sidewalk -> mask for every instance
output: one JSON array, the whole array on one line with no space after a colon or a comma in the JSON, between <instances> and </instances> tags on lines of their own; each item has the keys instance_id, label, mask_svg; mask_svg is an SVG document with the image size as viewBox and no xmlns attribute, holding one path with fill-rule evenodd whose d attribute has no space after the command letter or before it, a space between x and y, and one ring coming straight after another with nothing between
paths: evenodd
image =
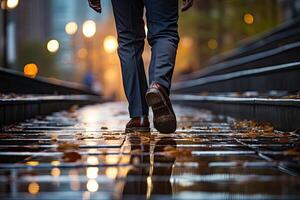
<instances>
[{"instance_id":1,"label":"sidewalk","mask_svg":"<svg viewBox=\"0 0 300 200\"><path fill-rule=\"evenodd\" d=\"M74 106L67 112L56 113L45 118L36 119L20 124L9 127L0 134L0 199L55 199L59 200L76 199L154 199L158 198L173 199L300 199L300 147L295 147L299 140L299 132L285 133L274 130L270 124L259 124L249 121L240 122L224 117L214 115L207 111L180 105L174 106L178 119L178 128L176 134L166 135L160 134L154 131L150 134L133 133L126 135L123 130L128 118L126 103L107 103L78 109Z\"/></svg>"}]
</instances>

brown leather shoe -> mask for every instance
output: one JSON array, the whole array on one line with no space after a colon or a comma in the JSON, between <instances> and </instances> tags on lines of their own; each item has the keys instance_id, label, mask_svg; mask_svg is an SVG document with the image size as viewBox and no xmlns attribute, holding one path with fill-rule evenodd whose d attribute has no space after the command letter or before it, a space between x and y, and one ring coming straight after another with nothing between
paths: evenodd
<instances>
[{"instance_id":1,"label":"brown leather shoe","mask_svg":"<svg viewBox=\"0 0 300 200\"><path fill-rule=\"evenodd\" d=\"M176 119L175 113L174 113L171 102L169 98L169 96L165 88L157 83L152 83L146 94L146 100L148 105L152 107L153 113L153 120L154 126L159 132L164 133L172 133L176 131L177 124Z\"/></svg>"},{"instance_id":2,"label":"brown leather shoe","mask_svg":"<svg viewBox=\"0 0 300 200\"><path fill-rule=\"evenodd\" d=\"M133 118L127 123L125 131L126 133L138 131L136 132L150 132L150 125L149 120L147 116L143 116L145 117L139 117Z\"/></svg>"}]
</instances>

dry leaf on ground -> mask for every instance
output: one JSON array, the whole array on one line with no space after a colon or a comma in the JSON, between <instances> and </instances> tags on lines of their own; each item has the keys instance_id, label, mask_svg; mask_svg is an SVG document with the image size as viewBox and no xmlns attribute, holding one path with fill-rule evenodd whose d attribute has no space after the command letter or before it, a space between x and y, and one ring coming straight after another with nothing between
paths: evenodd
<instances>
[{"instance_id":1,"label":"dry leaf on ground","mask_svg":"<svg viewBox=\"0 0 300 200\"><path fill-rule=\"evenodd\" d=\"M81 159L81 155L79 153L75 152L64 152L63 158L65 162L76 162L76 161Z\"/></svg>"},{"instance_id":2,"label":"dry leaf on ground","mask_svg":"<svg viewBox=\"0 0 300 200\"><path fill-rule=\"evenodd\" d=\"M284 155L292 156L296 156L300 155L300 147L295 147L290 149L289 149L285 151L284 150Z\"/></svg>"},{"instance_id":3,"label":"dry leaf on ground","mask_svg":"<svg viewBox=\"0 0 300 200\"><path fill-rule=\"evenodd\" d=\"M77 144L64 142L64 143L59 144L59 147L58 145L57 150L62 152L70 150L78 149L79 147L79 145Z\"/></svg>"},{"instance_id":4,"label":"dry leaf on ground","mask_svg":"<svg viewBox=\"0 0 300 200\"><path fill-rule=\"evenodd\" d=\"M179 149L174 147L170 145L169 145L165 147L164 150L163 154L168 157L191 157L192 155L192 151L189 149Z\"/></svg>"}]
</instances>

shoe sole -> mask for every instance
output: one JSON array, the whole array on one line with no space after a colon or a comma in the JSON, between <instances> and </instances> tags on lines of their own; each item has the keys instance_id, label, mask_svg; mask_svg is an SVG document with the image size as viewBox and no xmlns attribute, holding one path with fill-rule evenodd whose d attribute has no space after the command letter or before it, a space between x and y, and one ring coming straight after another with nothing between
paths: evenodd
<instances>
[{"instance_id":1,"label":"shoe sole","mask_svg":"<svg viewBox=\"0 0 300 200\"><path fill-rule=\"evenodd\" d=\"M130 128L126 128L125 130L125 133L140 132L150 132L150 128L140 127L134 127Z\"/></svg>"},{"instance_id":2,"label":"shoe sole","mask_svg":"<svg viewBox=\"0 0 300 200\"><path fill-rule=\"evenodd\" d=\"M146 94L146 101L148 105L152 108L153 114L153 119L154 127L161 133L174 133L176 130L177 126L176 117L174 113L168 105L165 98L164 98L160 92L155 89L149 89L147 93ZM161 115L162 110L164 110L165 114Z\"/></svg>"}]
</instances>

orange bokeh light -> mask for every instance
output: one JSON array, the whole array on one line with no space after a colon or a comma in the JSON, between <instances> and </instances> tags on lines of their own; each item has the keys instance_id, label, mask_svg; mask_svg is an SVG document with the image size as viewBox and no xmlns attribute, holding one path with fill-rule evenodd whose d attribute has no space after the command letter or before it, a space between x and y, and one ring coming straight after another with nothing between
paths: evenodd
<instances>
[{"instance_id":1,"label":"orange bokeh light","mask_svg":"<svg viewBox=\"0 0 300 200\"><path fill-rule=\"evenodd\" d=\"M244 16L244 22L249 25L253 24L254 22L254 16L251 14L250 13L246 13Z\"/></svg>"},{"instance_id":2,"label":"orange bokeh light","mask_svg":"<svg viewBox=\"0 0 300 200\"><path fill-rule=\"evenodd\" d=\"M28 63L30 64L26 64L24 67L24 75L29 77L31 78L35 78L38 73L38 67L37 65L33 63Z\"/></svg>"},{"instance_id":3,"label":"orange bokeh light","mask_svg":"<svg viewBox=\"0 0 300 200\"><path fill-rule=\"evenodd\" d=\"M28 187L28 191L29 193L34 195L38 193L40 189L40 187L38 183L34 182L33 182L29 184Z\"/></svg>"}]
</instances>

